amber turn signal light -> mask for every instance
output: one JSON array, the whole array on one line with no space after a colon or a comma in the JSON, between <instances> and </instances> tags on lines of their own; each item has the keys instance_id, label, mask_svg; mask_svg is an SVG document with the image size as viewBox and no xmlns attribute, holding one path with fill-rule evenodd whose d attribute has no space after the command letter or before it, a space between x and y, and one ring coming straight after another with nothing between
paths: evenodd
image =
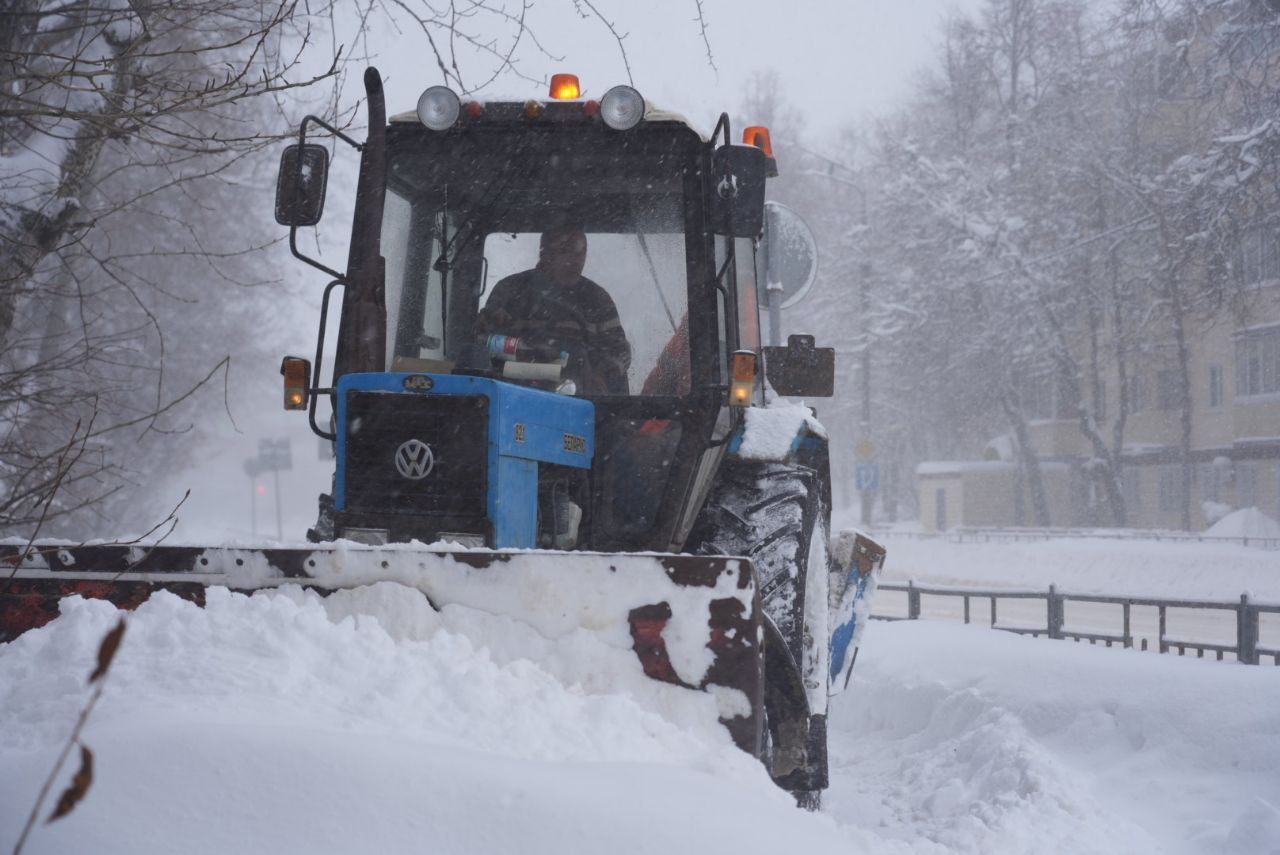
<instances>
[{"instance_id":1,"label":"amber turn signal light","mask_svg":"<svg viewBox=\"0 0 1280 855\"><path fill-rule=\"evenodd\" d=\"M755 353L748 350L740 350L732 353L730 368L731 379L729 391L729 403L733 406L749 406L752 402L752 396L755 385L757 372L757 362Z\"/></svg>"},{"instance_id":2,"label":"amber turn signal light","mask_svg":"<svg viewBox=\"0 0 1280 855\"><path fill-rule=\"evenodd\" d=\"M308 360L297 357L286 357L282 360L281 373L284 379L284 410L301 410L306 409L308 402L308 382L310 375L310 364Z\"/></svg>"}]
</instances>

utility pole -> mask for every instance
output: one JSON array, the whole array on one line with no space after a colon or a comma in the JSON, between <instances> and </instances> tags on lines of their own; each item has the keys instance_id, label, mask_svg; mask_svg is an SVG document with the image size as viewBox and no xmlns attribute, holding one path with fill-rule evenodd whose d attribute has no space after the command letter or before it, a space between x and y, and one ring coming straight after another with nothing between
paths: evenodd
<instances>
[{"instance_id":1,"label":"utility pole","mask_svg":"<svg viewBox=\"0 0 1280 855\"><path fill-rule=\"evenodd\" d=\"M871 264L864 261L859 268L860 311L863 324L863 338L861 352L861 379L862 407L860 425L860 437L857 448L858 456L862 462L859 466L858 486L860 490L860 518L862 526L869 527L872 519L872 511L876 490L879 485L879 472L875 457L875 448L871 436L871 346L870 291Z\"/></svg>"}]
</instances>

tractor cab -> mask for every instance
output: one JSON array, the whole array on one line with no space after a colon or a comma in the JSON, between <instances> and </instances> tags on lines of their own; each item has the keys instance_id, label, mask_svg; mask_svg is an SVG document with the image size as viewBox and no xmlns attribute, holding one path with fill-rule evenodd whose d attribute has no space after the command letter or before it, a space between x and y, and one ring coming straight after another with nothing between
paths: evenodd
<instances>
[{"instance_id":1,"label":"tractor cab","mask_svg":"<svg viewBox=\"0 0 1280 855\"><path fill-rule=\"evenodd\" d=\"M333 384L315 378L306 383L314 430L337 441L338 470L334 499L337 536L397 540L454 537L476 545L680 551L744 407L762 402L756 252L764 221L764 186L773 162L760 145L731 145L727 115L708 139L678 115L657 110L629 86L613 87L599 100L579 98L577 81L557 74L549 99L523 102L467 101L439 85L424 92L415 111L383 120L377 72L368 77L371 138L363 145L349 271L334 278L344 291ZM305 141L309 119L282 161L276 216L294 228L318 221L327 161L324 148ZM579 272L556 273L555 243L577 244ZM336 416L333 432L315 422L315 392L331 396ZM431 473L418 479L404 476L406 465L415 475L429 453ZM535 450L533 434L557 447Z\"/></svg>"}]
</instances>

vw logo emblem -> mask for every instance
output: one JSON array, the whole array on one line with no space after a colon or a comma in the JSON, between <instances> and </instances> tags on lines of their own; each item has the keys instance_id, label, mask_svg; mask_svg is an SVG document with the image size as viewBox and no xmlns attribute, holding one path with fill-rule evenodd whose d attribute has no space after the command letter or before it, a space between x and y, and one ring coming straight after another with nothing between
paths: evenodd
<instances>
[{"instance_id":1,"label":"vw logo emblem","mask_svg":"<svg viewBox=\"0 0 1280 855\"><path fill-rule=\"evenodd\" d=\"M412 480L419 480L427 476L431 471L434 465L434 458L433 453L429 445L417 439L410 439L399 446L395 453L394 460L397 471L405 478Z\"/></svg>"}]
</instances>

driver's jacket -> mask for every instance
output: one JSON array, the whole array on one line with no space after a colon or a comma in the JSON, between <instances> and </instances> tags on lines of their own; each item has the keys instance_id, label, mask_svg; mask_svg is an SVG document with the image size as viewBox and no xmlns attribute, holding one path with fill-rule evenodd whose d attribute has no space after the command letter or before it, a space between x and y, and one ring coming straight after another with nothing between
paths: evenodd
<instances>
[{"instance_id":1,"label":"driver's jacket","mask_svg":"<svg viewBox=\"0 0 1280 855\"><path fill-rule=\"evenodd\" d=\"M514 336L534 343L539 347L557 348L569 354L567 373L578 385L579 395L628 394L627 374L631 359L631 350L612 299L602 287L583 276L570 286L550 283L536 268L506 277L497 283L477 319L476 332L480 335L495 333Z\"/></svg>"}]
</instances>

